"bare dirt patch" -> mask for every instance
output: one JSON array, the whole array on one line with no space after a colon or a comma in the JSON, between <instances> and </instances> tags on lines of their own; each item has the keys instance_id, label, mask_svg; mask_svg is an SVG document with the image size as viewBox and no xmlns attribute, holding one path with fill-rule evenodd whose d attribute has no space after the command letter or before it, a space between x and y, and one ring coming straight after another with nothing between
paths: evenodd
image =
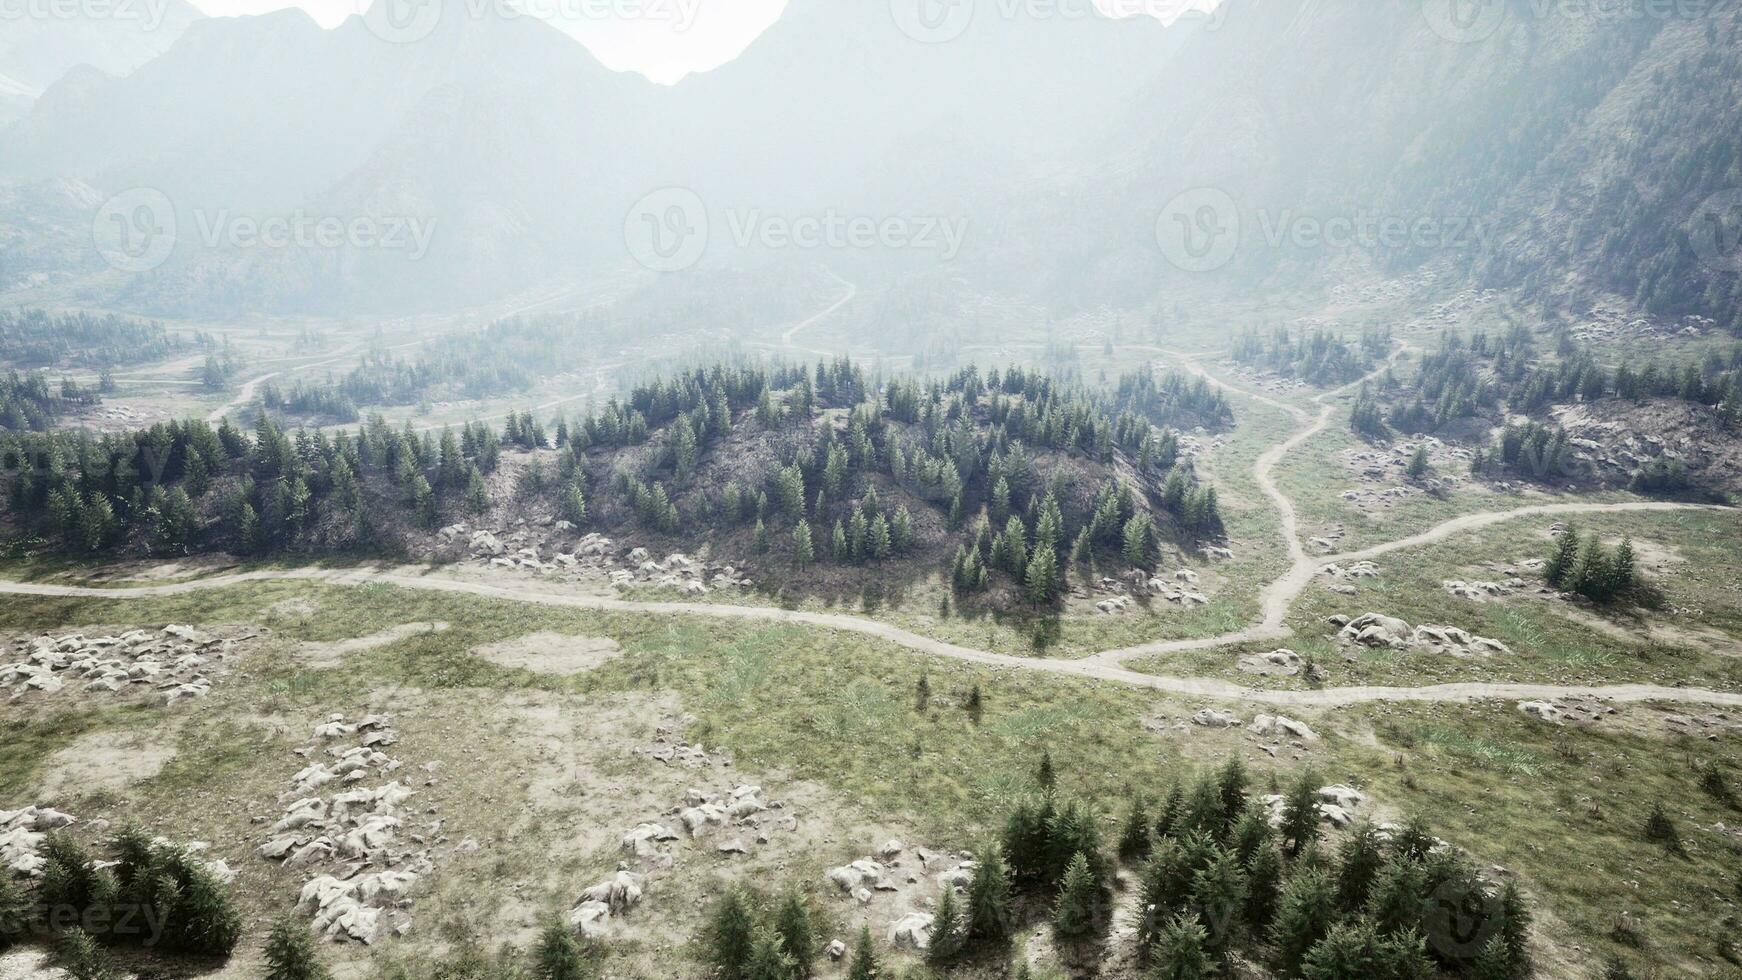
<instances>
[{"instance_id":1,"label":"bare dirt patch","mask_svg":"<svg viewBox=\"0 0 1742 980\"><path fill-rule=\"evenodd\" d=\"M403 624L369 636L341 641L304 643L298 649L296 655L305 665L317 669L336 667L348 657L390 645L417 636L444 632L451 628L449 623L437 621L433 622Z\"/></svg>"},{"instance_id":2,"label":"bare dirt patch","mask_svg":"<svg viewBox=\"0 0 1742 980\"><path fill-rule=\"evenodd\" d=\"M576 636L551 632L540 632L475 648L470 653L498 666L513 669L527 669L538 673L573 674L593 670L621 656L623 652L617 642L609 638Z\"/></svg>"},{"instance_id":3,"label":"bare dirt patch","mask_svg":"<svg viewBox=\"0 0 1742 980\"><path fill-rule=\"evenodd\" d=\"M176 755L176 746L160 736L141 732L101 731L86 735L47 759L40 796L46 800L59 800L75 796L104 792L121 792L136 783L157 775Z\"/></svg>"}]
</instances>

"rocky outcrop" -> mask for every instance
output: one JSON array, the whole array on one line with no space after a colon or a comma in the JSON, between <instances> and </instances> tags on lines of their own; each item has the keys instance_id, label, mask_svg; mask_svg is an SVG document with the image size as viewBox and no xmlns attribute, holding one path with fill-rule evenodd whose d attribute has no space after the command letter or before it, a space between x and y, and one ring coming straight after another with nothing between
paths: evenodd
<instances>
[{"instance_id":1,"label":"rocky outcrop","mask_svg":"<svg viewBox=\"0 0 1742 980\"><path fill-rule=\"evenodd\" d=\"M1457 627L1425 625L1413 627L1403 620L1375 613L1370 613L1343 623L1338 638L1344 643L1371 648L1400 650L1419 649L1459 656L1480 657L1511 653L1510 649L1500 641L1473 635Z\"/></svg>"},{"instance_id":2,"label":"rocky outcrop","mask_svg":"<svg viewBox=\"0 0 1742 980\"><path fill-rule=\"evenodd\" d=\"M0 665L0 691L11 690L10 700L76 693L125 696L143 692L165 706L205 697L212 689L215 677L221 677L239 639L205 633L188 626L172 625L156 631L137 629L118 635L88 637L82 634L37 637L14 644L18 662Z\"/></svg>"}]
</instances>

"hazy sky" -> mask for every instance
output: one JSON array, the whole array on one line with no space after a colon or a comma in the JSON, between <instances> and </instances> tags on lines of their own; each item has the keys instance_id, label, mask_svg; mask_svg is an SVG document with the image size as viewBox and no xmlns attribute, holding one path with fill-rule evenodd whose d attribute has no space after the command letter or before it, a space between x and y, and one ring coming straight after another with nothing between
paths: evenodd
<instances>
[{"instance_id":1,"label":"hazy sky","mask_svg":"<svg viewBox=\"0 0 1742 980\"><path fill-rule=\"evenodd\" d=\"M469 9L492 9L493 4L509 4L552 22L585 44L603 63L616 70L639 71L659 81L670 82L689 72L708 70L734 58L777 19L788 0L460 0ZM190 0L207 14L217 16L263 13L292 6L301 8L329 29L367 8L371 0ZM1212 9L1220 0L1091 0L1098 9L1114 13L1153 12L1167 21L1186 8ZM905 0L905 2L971 3L977 0ZM1067 8L1073 0L1034 0ZM851 3L885 2L889 0L842 0Z\"/></svg>"}]
</instances>

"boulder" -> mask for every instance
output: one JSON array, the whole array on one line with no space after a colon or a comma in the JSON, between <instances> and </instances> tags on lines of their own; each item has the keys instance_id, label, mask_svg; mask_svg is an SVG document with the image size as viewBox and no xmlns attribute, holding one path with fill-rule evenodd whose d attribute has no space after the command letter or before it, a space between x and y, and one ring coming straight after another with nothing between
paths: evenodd
<instances>
[{"instance_id":1,"label":"boulder","mask_svg":"<svg viewBox=\"0 0 1742 980\"><path fill-rule=\"evenodd\" d=\"M631 908L641 900L646 879L641 875L626 871L618 871L614 876L582 892L582 905L589 903L603 903L612 914L618 914Z\"/></svg>"},{"instance_id":2,"label":"boulder","mask_svg":"<svg viewBox=\"0 0 1742 980\"><path fill-rule=\"evenodd\" d=\"M1296 738L1305 741L1316 741L1318 737L1306 724L1283 716L1259 715L1253 721L1251 731L1261 736L1274 734L1284 737Z\"/></svg>"},{"instance_id":3,"label":"boulder","mask_svg":"<svg viewBox=\"0 0 1742 980\"><path fill-rule=\"evenodd\" d=\"M1240 658L1237 666L1242 672L1266 676L1293 676L1299 674L1304 666L1304 660L1294 651L1286 649L1279 649L1269 653L1255 654Z\"/></svg>"},{"instance_id":4,"label":"boulder","mask_svg":"<svg viewBox=\"0 0 1742 980\"><path fill-rule=\"evenodd\" d=\"M935 919L933 915L919 912L909 912L891 925L888 934L889 943L897 948L909 948L923 952L929 948L932 930Z\"/></svg>"},{"instance_id":5,"label":"boulder","mask_svg":"<svg viewBox=\"0 0 1742 980\"><path fill-rule=\"evenodd\" d=\"M599 940L607 935L611 914L609 907L603 902L583 902L569 913L569 922L580 934L584 938L590 940Z\"/></svg>"},{"instance_id":6,"label":"boulder","mask_svg":"<svg viewBox=\"0 0 1742 980\"><path fill-rule=\"evenodd\" d=\"M1566 713L1562 707L1554 703L1543 701L1526 701L1518 704L1518 709L1526 714L1546 722L1557 724L1562 723Z\"/></svg>"},{"instance_id":7,"label":"boulder","mask_svg":"<svg viewBox=\"0 0 1742 980\"><path fill-rule=\"evenodd\" d=\"M1213 709L1204 709L1193 715L1191 720L1193 724L1203 727L1221 729L1240 727L1245 723L1233 714Z\"/></svg>"},{"instance_id":8,"label":"boulder","mask_svg":"<svg viewBox=\"0 0 1742 980\"><path fill-rule=\"evenodd\" d=\"M883 874L883 866L868 858L855 861L850 864L832 869L826 872L826 877L843 891L851 893L857 888L864 886L875 886L880 882Z\"/></svg>"},{"instance_id":9,"label":"boulder","mask_svg":"<svg viewBox=\"0 0 1742 980\"><path fill-rule=\"evenodd\" d=\"M1410 625L1403 620L1375 613L1368 613L1349 622L1341 629L1340 638L1367 647L1399 649L1407 646L1414 637Z\"/></svg>"}]
</instances>

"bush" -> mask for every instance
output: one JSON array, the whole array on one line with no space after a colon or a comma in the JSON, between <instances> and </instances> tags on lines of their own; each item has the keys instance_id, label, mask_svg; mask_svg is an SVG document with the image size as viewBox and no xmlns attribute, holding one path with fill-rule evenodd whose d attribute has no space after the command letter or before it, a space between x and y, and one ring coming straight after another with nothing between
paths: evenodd
<instances>
[{"instance_id":1,"label":"bush","mask_svg":"<svg viewBox=\"0 0 1742 980\"><path fill-rule=\"evenodd\" d=\"M547 924L542 932L534 954L535 974L539 980L582 980L593 975L590 962L572 927L559 918Z\"/></svg>"},{"instance_id":2,"label":"bush","mask_svg":"<svg viewBox=\"0 0 1742 980\"><path fill-rule=\"evenodd\" d=\"M75 929L64 934L61 938L58 951L58 962L72 980L119 980L120 974L114 967L106 951L86 932Z\"/></svg>"},{"instance_id":3,"label":"bush","mask_svg":"<svg viewBox=\"0 0 1742 980\"><path fill-rule=\"evenodd\" d=\"M267 970L265 980L330 980L331 974L318 959L311 931L306 925L295 919L285 918L276 924L269 935L265 951Z\"/></svg>"},{"instance_id":4,"label":"bush","mask_svg":"<svg viewBox=\"0 0 1742 980\"><path fill-rule=\"evenodd\" d=\"M162 946L168 952L203 956L228 957L241 938L242 925L241 917L221 885L202 862L178 846L161 846L151 849L149 864L134 879L124 894L124 901L137 907L155 909L163 922Z\"/></svg>"},{"instance_id":5,"label":"bush","mask_svg":"<svg viewBox=\"0 0 1742 980\"><path fill-rule=\"evenodd\" d=\"M1666 849L1675 854L1686 854L1677 824L1660 802L1654 804L1645 824L1644 832L1647 839L1664 845Z\"/></svg>"},{"instance_id":6,"label":"bush","mask_svg":"<svg viewBox=\"0 0 1742 980\"><path fill-rule=\"evenodd\" d=\"M7 872L0 872L0 951L4 951L21 939L28 928L31 912L31 904L24 893Z\"/></svg>"},{"instance_id":7,"label":"bush","mask_svg":"<svg viewBox=\"0 0 1742 980\"><path fill-rule=\"evenodd\" d=\"M1099 926L1099 914L1101 901L1100 886L1091 869L1086 855L1079 851L1071 860L1061 881L1059 896L1056 903L1052 920L1055 932L1064 939L1079 938L1092 934Z\"/></svg>"}]
</instances>

